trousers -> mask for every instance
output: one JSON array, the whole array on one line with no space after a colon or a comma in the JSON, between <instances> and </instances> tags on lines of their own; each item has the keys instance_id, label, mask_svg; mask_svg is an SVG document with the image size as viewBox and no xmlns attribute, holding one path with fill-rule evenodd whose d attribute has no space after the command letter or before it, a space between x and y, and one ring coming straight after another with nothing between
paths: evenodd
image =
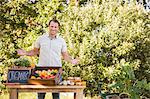
<instances>
[{"instance_id":1,"label":"trousers","mask_svg":"<svg viewBox=\"0 0 150 99\"><path fill-rule=\"evenodd\" d=\"M38 95L37 99L44 99L46 94L47 93L38 93ZM60 99L59 94L60 93L52 93L52 95L53 99Z\"/></svg>"}]
</instances>

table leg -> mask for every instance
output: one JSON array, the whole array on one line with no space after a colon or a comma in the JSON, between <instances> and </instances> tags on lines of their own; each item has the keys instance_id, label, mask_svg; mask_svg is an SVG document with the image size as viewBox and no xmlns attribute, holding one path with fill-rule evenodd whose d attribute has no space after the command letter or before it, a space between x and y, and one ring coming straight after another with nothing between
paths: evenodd
<instances>
[{"instance_id":1,"label":"table leg","mask_svg":"<svg viewBox=\"0 0 150 99\"><path fill-rule=\"evenodd\" d=\"M10 89L10 94L9 99L18 99L18 94L17 89Z\"/></svg>"},{"instance_id":2,"label":"table leg","mask_svg":"<svg viewBox=\"0 0 150 99\"><path fill-rule=\"evenodd\" d=\"M74 93L74 99L78 99L76 97L76 93Z\"/></svg>"},{"instance_id":3,"label":"table leg","mask_svg":"<svg viewBox=\"0 0 150 99\"><path fill-rule=\"evenodd\" d=\"M83 90L81 90L75 93L74 94L74 99L83 99Z\"/></svg>"}]
</instances>

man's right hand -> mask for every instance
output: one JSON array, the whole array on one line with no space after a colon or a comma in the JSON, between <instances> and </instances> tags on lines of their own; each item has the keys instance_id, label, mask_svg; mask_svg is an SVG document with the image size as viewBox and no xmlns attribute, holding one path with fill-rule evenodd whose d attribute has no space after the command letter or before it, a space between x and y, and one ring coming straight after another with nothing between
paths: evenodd
<instances>
[{"instance_id":1,"label":"man's right hand","mask_svg":"<svg viewBox=\"0 0 150 99\"><path fill-rule=\"evenodd\" d=\"M27 52L26 51L22 49L18 49L17 52L17 54L22 56L27 54Z\"/></svg>"}]
</instances>

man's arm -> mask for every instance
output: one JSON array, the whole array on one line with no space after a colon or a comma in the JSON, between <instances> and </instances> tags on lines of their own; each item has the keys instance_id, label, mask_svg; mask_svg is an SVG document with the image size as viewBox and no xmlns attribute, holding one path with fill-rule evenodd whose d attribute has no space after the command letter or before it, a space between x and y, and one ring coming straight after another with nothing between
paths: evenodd
<instances>
[{"instance_id":1,"label":"man's arm","mask_svg":"<svg viewBox=\"0 0 150 99\"><path fill-rule=\"evenodd\" d=\"M68 52L62 52L63 59L66 61L70 62L70 64L72 59L71 56L69 56Z\"/></svg>"},{"instance_id":2,"label":"man's arm","mask_svg":"<svg viewBox=\"0 0 150 99\"><path fill-rule=\"evenodd\" d=\"M78 64L79 62L79 60L77 59L72 59L70 55L69 56L68 52L62 52L62 55L64 60L69 62L73 64Z\"/></svg>"},{"instance_id":3,"label":"man's arm","mask_svg":"<svg viewBox=\"0 0 150 99\"><path fill-rule=\"evenodd\" d=\"M18 55L22 55L23 57L23 55L32 56L39 54L39 48L35 48L29 51L26 51L22 49L18 49L17 51Z\"/></svg>"},{"instance_id":4,"label":"man's arm","mask_svg":"<svg viewBox=\"0 0 150 99\"><path fill-rule=\"evenodd\" d=\"M39 48L34 48L33 50L29 51L26 52L27 57L28 56L32 56L40 54L39 53Z\"/></svg>"}]
</instances>

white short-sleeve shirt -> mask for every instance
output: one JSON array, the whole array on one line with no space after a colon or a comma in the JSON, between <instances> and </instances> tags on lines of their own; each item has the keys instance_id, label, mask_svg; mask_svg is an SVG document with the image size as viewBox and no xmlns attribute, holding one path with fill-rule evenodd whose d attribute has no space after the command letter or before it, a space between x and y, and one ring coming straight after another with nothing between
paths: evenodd
<instances>
[{"instance_id":1,"label":"white short-sleeve shirt","mask_svg":"<svg viewBox=\"0 0 150 99\"><path fill-rule=\"evenodd\" d=\"M37 39L34 45L35 48L39 48L40 49L39 60L38 66L44 66L57 67L61 67L62 65L61 58L61 54L62 52L66 52L67 50L67 48L66 43L64 39L58 36L56 36L56 38L51 39L51 38L47 32L46 34L44 34Z\"/></svg>"}]
</instances>

